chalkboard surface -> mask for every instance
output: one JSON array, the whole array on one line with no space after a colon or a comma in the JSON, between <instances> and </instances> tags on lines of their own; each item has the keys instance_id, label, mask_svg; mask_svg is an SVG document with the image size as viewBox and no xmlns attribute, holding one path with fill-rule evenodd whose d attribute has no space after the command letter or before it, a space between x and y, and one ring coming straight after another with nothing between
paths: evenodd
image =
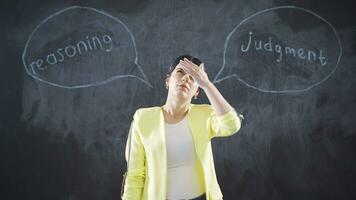
<instances>
[{"instance_id":1,"label":"chalkboard surface","mask_svg":"<svg viewBox=\"0 0 356 200\"><path fill-rule=\"evenodd\" d=\"M246 118L239 133L231 137L214 139L213 146L217 176L225 199L269 199L273 200L284 199L356 199L356 53L356 18L352 1L343 0L330 2L317 0L306 1L186 0L170 0L144 1L134 0L76 1L10 0L1 2L1 76L0 121L1 199L41 199L76 200L119 199L122 176L126 166L124 151L129 127L134 111L139 108L165 104L167 92L164 86L165 73L175 57L184 54L194 55L203 61L210 79L227 99ZM204 94L192 103L210 103Z\"/></svg>"}]
</instances>

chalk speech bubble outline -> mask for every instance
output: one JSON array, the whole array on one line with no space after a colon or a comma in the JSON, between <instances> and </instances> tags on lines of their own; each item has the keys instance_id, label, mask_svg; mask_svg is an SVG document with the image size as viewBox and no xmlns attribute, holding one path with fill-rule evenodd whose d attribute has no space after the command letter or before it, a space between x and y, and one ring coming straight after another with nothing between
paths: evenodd
<instances>
[{"instance_id":1,"label":"chalk speech bubble outline","mask_svg":"<svg viewBox=\"0 0 356 200\"><path fill-rule=\"evenodd\" d=\"M234 77L247 86L262 92L271 93L284 93L303 92L309 90L327 80L336 70L340 61L342 54L342 46L339 35L333 25L325 19L319 15L310 10L304 8L291 5L286 5L288 6L282 6L274 7L266 9L259 11L244 19L229 33L224 44L223 63L218 73L215 77L213 81L213 83L220 83L220 82ZM295 90L268 90L259 88L250 84L249 84L240 78L236 73L220 78L221 75L225 67L226 59L226 52L227 46L231 37L239 27L247 21L254 17L259 15L270 11L278 10L280 9L295 9L303 11L308 13L320 19L330 27L334 33L336 37L339 47L339 53L337 61L333 70L326 76L321 80L307 87L307 88Z\"/></svg>"},{"instance_id":2,"label":"chalk speech bubble outline","mask_svg":"<svg viewBox=\"0 0 356 200\"><path fill-rule=\"evenodd\" d=\"M138 52L137 52L135 40L133 35L127 26L120 20L109 14L104 11L89 7L77 6L72 6L67 8L66 8L56 12L56 13L52 14L39 23L30 35L25 45L24 50L22 54L22 61L24 65L27 74L39 81L53 86L68 89L73 89L89 87L93 86L102 85L118 79L125 78L136 78L138 79L150 87L153 88L153 87L148 81L145 74L142 69L138 63ZM143 78L133 75L128 74L126 75L116 75L109 78L103 81L88 84L71 86L66 86L55 83L50 82L36 76L31 73L25 61L28 46L33 36L42 24L46 23L46 22L54 17L59 15L69 10L73 10L74 9L81 9L90 10L103 15L112 19L122 25L129 34L132 40L133 45L135 53L135 55L134 64L137 66L143 77Z\"/></svg>"}]
</instances>

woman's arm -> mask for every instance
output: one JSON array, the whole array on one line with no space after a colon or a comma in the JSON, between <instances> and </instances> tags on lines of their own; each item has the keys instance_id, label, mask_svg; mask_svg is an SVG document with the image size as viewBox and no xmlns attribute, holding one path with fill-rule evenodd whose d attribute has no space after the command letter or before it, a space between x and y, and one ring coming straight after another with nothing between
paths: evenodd
<instances>
[{"instance_id":1,"label":"woman's arm","mask_svg":"<svg viewBox=\"0 0 356 200\"><path fill-rule=\"evenodd\" d=\"M232 107L225 99L212 82L209 81L205 86L203 89L207 96L214 110L214 111L217 116L221 116L235 109L232 108Z\"/></svg>"},{"instance_id":2,"label":"woman's arm","mask_svg":"<svg viewBox=\"0 0 356 200\"><path fill-rule=\"evenodd\" d=\"M235 110L225 99L215 86L209 79L205 71L203 62L199 67L187 59L185 58L181 63L185 71L192 75L194 79L203 90L206 94L210 102L213 109L213 114L209 120L209 126L211 129L209 135L210 139L214 137L222 137L231 135L235 133L240 129L242 116L237 114Z\"/></svg>"},{"instance_id":3,"label":"woman's arm","mask_svg":"<svg viewBox=\"0 0 356 200\"><path fill-rule=\"evenodd\" d=\"M203 90L206 94L213 108L216 115L219 116L223 115L235 109L228 103L215 86L209 79L205 70L203 62L199 67L192 62L185 58L181 62L180 60L180 64L184 67L182 68L189 73Z\"/></svg>"},{"instance_id":4,"label":"woman's arm","mask_svg":"<svg viewBox=\"0 0 356 200\"><path fill-rule=\"evenodd\" d=\"M143 145L140 138L136 123L136 119L138 111L136 111L133 122L132 122L129 133L126 146L125 155L128 166L124 188L124 192L122 198L124 200L134 200L141 199L146 175L145 157L145 153Z\"/></svg>"}]
</instances>

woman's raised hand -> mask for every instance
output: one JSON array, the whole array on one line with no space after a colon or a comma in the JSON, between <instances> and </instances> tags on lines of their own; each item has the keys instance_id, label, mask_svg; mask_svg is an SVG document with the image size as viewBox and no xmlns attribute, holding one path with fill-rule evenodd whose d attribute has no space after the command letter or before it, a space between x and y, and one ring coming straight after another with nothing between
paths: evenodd
<instances>
[{"instance_id":1,"label":"woman's raised hand","mask_svg":"<svg viewBox=\"0 0 356 200\"><path fill-rule=\"evenodd\" d=\"M202 64L199 66L195 64L186 58L183 59L185 60L180 60L180 64L185 72L191 75L193 79L197 82L198 86L204 89L211 83L208 77L206 71L205 73L204 63L200 63Z\"/></svg>"}]
</instances>

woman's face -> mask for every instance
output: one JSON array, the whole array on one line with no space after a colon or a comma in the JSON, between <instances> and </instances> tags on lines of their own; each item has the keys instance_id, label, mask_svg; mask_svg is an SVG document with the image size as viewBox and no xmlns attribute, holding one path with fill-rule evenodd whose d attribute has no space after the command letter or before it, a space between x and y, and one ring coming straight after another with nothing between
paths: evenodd
<instances>
[{"instance_id":1,"label":"woman's face","mask_svg":"<svg viewBox=\"0 0 356 200\"><path fill-rule=\"evenodd\" d=\"M170 76L166 78L166 85L168 85L169 89L169 94L177 97L191 100L192 97L198 93L199 93L198 88L198 84L194 81L192 76L185 72L179 63L172 72Z\"/></svg>"}]
</instances>

